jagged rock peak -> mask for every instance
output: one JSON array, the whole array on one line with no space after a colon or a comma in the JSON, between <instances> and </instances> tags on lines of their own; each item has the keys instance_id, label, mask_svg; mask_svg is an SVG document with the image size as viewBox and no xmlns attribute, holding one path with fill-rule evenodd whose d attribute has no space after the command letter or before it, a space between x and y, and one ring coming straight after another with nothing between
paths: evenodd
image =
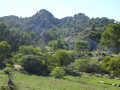
<instances>
[{"instance_id":1,"label":"jagged rock peak","mask_svg":"<svg viewBox=\"0 0 120 90\"><path fill-rule=\"evenodd\" d=\"M46 13L51 13L49 11L45 9L42 9L38 12L40 12L43 13L41 12Z\"/></svg>"},{"instance_id":2,"label":"jagged rock peak","mask_svg":"<svg viewBox=\"0 0 120 90\"><path fill-rule=\"evenodd\" d=\"M75 19L77 17L85 17L90 18L83 13L79 13L74 15Z\"/></svg>"},{"instance_id":3,"label":"jagged rock peak","mask_svg":"<svg viewBox=\"0 0 120 90\"><path fill-rule=\"evenodd\" d=\"M41 9L39 12L38 10L36 14L41 15L48 15L54 17L53 14L45 9Z\"/></svg>"}]
</instances>

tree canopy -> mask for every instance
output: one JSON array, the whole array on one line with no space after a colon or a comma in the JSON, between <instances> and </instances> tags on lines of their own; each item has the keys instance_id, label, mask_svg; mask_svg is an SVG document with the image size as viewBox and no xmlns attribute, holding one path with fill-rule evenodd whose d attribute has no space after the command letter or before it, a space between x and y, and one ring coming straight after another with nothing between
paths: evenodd
<instances>
[{"instance_id":1,"label":"tree canopy","mask_svg":"<svg viewBox=\"0 0 120 90\"><path fill-rule=\"evenodd\" d=\"M70 54L68 54L70 53L65 50L60 49L58 50L57 50L53 56L54 57L56 61L59 66L65 66L71 63L69 62L72 62L72 58Z\"/></svg>"},{"instance_id":2,"label":"tree canopy","mask_svg":"<svg viewBox=\"0 0 120 90\"><path fill-rule=\"evenodd\" d=\"M2 41L1 43L0 41L0 68L6 65L4 63L5 59L8 59L11 55L11 47L6 41Z\"/></svg>"},{"instance_id":3,"label":"tree canopy","mask_svg":"<svg viewBox=\"0 0 120 90\"><path fill-rule=\"evenodd\" d=\"M107 30L105 30L102 34L101 45L106 47L108 48L112 48L116 49L114 48L118 49L116 51L117 54L119 52L120 44L120 23L115 23L117 24L111 24L109 25Z\"/></svg>"},{"instance_id":4,"label":"tree canopy","mask_svg":"<svg viewBox=\"0 0 120 90\"><path fill-rule=\"evenodd\" d=\"M4 59L10 57L11 53L11 46L5 41L1 42L0 43L0 58Z\"/></svg>"},{"instance_id":5,"label":"tree canopy","mask_svg":"<svg viewBox=\"0 0 120 90\"><path fill-rule=\"evenodd\" d=\"M81 56L79 55L84 54L84 51L87 50L88 50L88 41L77 41L75 44L74 49L77 56Z\"/></svg>"}]
</instances>

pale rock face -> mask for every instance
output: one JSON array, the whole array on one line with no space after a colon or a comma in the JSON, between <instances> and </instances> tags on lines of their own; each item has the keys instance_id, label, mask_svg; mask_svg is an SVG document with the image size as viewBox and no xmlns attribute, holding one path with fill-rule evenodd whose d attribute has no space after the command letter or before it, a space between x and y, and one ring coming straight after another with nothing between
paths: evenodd
<instances>
[{"instance_id":1,"label":"pale rock face","mask_svg":"<svg viewBox=\"0 0 120 90\"><path fill-rule=\"evenodd\" d=\"M98 82L104 84L106 82L102 81L100 81Z\"/></svg>"},{"instance_id":2,"label":"pale rock face","mask_svg":"<svg viewBox=\"0 0 120 90\"><path fill-rule=\"evenodd\" d=\"M120 87L120 84L116 85L119 87Z\"/></svg>"},{"instance_id":3,"label":"pale rock face","mask_svg":"<svg viewBox=\"0 0 120 90\"><path fill-rule=\"evenodd\" d=\"M112 84L113 86L117 86L117 84Z\"/></svg>"}]
</instances>

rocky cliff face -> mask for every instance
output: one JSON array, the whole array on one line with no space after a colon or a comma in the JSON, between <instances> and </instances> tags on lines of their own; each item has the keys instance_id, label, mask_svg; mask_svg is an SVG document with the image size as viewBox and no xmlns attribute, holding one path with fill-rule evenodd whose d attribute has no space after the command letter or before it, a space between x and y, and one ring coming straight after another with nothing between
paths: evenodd
<instances>
[{"instance_id":1,"label":"rocky cliff face","mask_svg":"<svg viewBox=\"0 0 120 90\"><path fill-rule=\"evenodd\" d=\"M90 51L92 51L96 50L98 45L100 44L98 43L93 40L89 38L83 40L88 41Z\"/></svg>"},{"instance_id":2,"label":"rocky cliff face","mask_svg":"<svg viewBox=\"0 0 120 90\"><path fill-rule=\"evenodd\" d=\"M58 23L58 19L57 19L52 15L53 14L48 11L44 9L41 10L34 15L32 17L28 18L27 25L31 25L32 24L37 27L42 28L50 28L57 25Z\"/></svg>"}]
</instances>

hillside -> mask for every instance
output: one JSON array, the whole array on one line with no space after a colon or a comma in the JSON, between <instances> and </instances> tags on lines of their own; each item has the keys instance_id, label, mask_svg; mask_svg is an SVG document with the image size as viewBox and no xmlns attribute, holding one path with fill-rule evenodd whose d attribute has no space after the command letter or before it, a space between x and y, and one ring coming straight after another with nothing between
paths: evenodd
<instances>
[{"instance_id":1,"label":"hillside","mask_svg":"<svg viewBox=\"0 0 120 90\"><path fill-rule=\"evenodd\" d=\"M0 78L0 89L4 90L9 89L14 90L12 89L20 88L20 90L29 90L33 89L37 90L62 89L66 89L75 90L79 89L84 90L89 88L91 90L107 89L111 90L115 89L116 90L120 87L119 81L114 79L120 79L118 76L120 75L120 60L120 54L118 54L120 51L120 23L116 22L115 24L115 20L106 18L105 17L101 18L90 18L83 13L80 13L60 19L56 19L52 13L44 9L42 9L32 16L24 18L12 15L3 17L0 18ZM112 87L116 85L118 87Z\"/></svg>"},{"instance_id":2,"label":"hillside","mask_svg":"<svg viewBox=\"0 0 120 90\"><path fill-rule=\"evenodd\" d=\"M36 14L31 17L22 18L22 17L15 16L11 15L11 16L0 17L0 22L4 22L8 24L10 28L11 27L21 28L21 30L23 30L27 29L27 30L31 29L31 31L34 30L36 31L38 28L46 28L48 29L53 27L56 26L60 28L61 27L66 27L71 28L76 25L78 25L84 27L89 27L93 24L94 24L98 27L102 27L107 26L109 25L107 24L114 23L114 19L109 19L104 17L102 18L91 18L91 19L83 13L79 13L74 15L74 16L69 17L65 17L61 19L59 19L55 18L53 14L50 12L44 9L41 9L41 10L36 13Z\"/></svg>"},{"instance_id":3,"label":"hillside","mask_svg":"<svg viewBox=\"0 0 120 90\"><path fill-rule=\"evenodd\" d=\"M36 14L31 17L22 18L22 17L15 16L11 15L11 16L0 17L0 22L6 22L4 23L8 24L9 29L13 27L18 28L22 31L27 32L35 32L37 37L36 38L35 40L40 40L40 42L43 42L43 38L46 45L49 41L53 40L57 40L59 38L63 39L64 41L68 41L68 43L74 43L76 41L82 40L86 40L90 42L90 43L93 42L98 43L94 45L91 47L95 47L99 44L101 37L101 33L106 29L109 24L114 23L115 20L113 19L109 19L105 17L101 18L90 18L83 13L80 13L76 14L73 16L63 17L65 18L59 19L55 18L53 14L50 12L44 9L41 10L36 13ZM94 50L93 48L92 50Z\"/></svg>"}]
</instances>

